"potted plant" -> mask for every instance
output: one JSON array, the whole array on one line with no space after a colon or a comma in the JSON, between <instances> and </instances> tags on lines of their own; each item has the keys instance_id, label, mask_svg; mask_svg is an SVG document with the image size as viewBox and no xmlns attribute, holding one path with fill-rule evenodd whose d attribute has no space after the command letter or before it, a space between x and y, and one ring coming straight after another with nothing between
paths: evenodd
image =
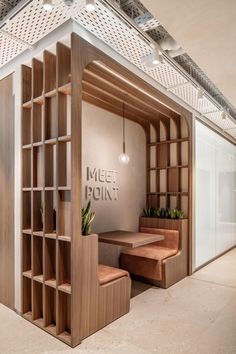
<instances>
[{"instance_id":1,"label":"potted plant","mask_svg":"<svg viewBox=\"0 0 236 354\"><path fill-rule=\"evenodd\" d=\"M95 213L90 210L91 208L91 201L89 201L86 207L87 208L82 208L81 214L82 222L81 220L81 225L82 231L81 229L82 235L82 236L86 236L90 235L91 231L91 224L93 221L95 217Z\"/></svg>"},{"instance_id":2,"label":"potted plant","mask_svg":"<svg viewBox=\"0 0 236 354\"><path fill-rule=\"evenodd\" d=\"M140 227L157 228L161 228L177 230L187 232L187 226L188 220L184 218L184 214L181 210L177 209L173 209L157 208L152 207L150 208L145 208L144 207L142 216L140 218Z\"/></svg>"}]
</instances>

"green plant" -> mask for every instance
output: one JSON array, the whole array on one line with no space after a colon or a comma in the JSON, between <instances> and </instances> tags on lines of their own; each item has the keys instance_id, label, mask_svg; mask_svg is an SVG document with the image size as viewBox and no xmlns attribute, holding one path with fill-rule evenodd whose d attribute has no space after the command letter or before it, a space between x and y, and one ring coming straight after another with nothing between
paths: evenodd
<instances>
[{"instance_id":1,"label":"green plant","mask_svg":"<svg viewBox=\"0 0 236 354\"><path fill-rule=\"evenodd\" d=\"M144 208L143 211L143 215L146 217L154 217L158 216L156 214L156 209L152 207L150 208Z\"/></svg>"},{"instance_id":2,"label":"green plant","mask_svg":"<svg viewBox=\"0 0 236 354\"><path fill-rule=\"evenodd\" d=\"M91 201L89 201L86 208L82 208L81 214L82 220L82 235L85 236L89 235L90 233L91 228L91 224L95 217L95 213L90 211L91 205Z\"/></svg>"},{"instance_id":3,"label":"green plant","mask_svg":"<svg viewBox=\"0 0 236 354\"><path fill-rule=\"evenodd\" d=\"M144 208L143 211L143 216L148 217L164 218L175 219L183 219L184 215L184 214L181 210L177 209L170 209L160 208L156 208L150 207L152 208Z\"/></svg>"}]
</instances>

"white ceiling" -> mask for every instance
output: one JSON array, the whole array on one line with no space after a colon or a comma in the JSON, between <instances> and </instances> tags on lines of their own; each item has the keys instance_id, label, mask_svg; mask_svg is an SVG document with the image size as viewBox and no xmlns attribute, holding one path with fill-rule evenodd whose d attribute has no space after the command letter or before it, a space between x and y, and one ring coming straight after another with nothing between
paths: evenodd
<instances>
[{"instance_id":1,"label":"white ceiling","mask_svg":"<svg viewBox=\"0 0 236 354\"><path fill-rule=\"evenodd\" d=\"M177 41L197 64L207 75L222 92L225 97L236 107L236 0L145 0L141 0L145 6L161 23L165 28Z\"/></svg>"}]
</instances>

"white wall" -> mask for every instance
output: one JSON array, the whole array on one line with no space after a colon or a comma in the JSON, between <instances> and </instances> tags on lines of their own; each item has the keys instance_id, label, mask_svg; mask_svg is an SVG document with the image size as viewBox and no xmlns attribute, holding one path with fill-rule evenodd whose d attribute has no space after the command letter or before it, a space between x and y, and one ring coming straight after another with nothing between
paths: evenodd
<instances>
[{"instance_id":1,"label":"white wall","mask_svg":"<svg viewBox=\"0 0 236 354\"><path fill-rule=\"evenodd\" d=\"M146 202L146 140L144 131L141 126L126 119L126 150L130 157L130 163L127 165L121 165L118 161L118 157L122 150L122 118L109 112L86 103L83 103L82 157L83 175L83 203L85 206L90 198L93 206L92 207L96 214L95 220L93 224L92 231L97 233L102 232L121 229L133 231L137 231L139 224L139 217ZM106 200L95 200L90 196L86 201L85 190L86 186L111 187L120 188L117 192L117 199L114 198ZM86 167L117 171L116 178L116 183L109 183L95 182L93 179L87 180Z\"/></svg>"},{"instance_id":2,"label":"white wall","mask_svg":"<svg viewBox=\"0 0 236 354\"><path fill-rule=\"evenodd\" d=\"M123 167L118 161L118 157L122 150L122 118L109 112L86 103L83 103L83 125L82 133L83 137L82 146L82 159L83 173L82 178L83 204L86 205L89 199L91 199L92 209L96 214L92 227L92 232L97 233L115 230L121 230L138 231L139 225L139 217L143 208L146 203L146 141L145 134L141 126L133 122L126 120L126 149L130 159L130 163ZM119 258L122 247L103 243L99 243L99 263L105 264L119 268ZM91 197L86 200L85 189L86 184L88 186L108 187L109 188L113 185L118 188L116 200L95 200ZM104 170L114 170L118 172L116 175L116 183L111 183L95 182L94 179L87 181L86 167L95 168L100 168Z\"/></svg>"},{"instance_id":3,"label":"white wall","mask_svg":"<svg viewBox=\"0 0 236 354\"><path fill-rule=\"evenodd\" d=\"M196 239L195 250L196 268L232 247L236 244L236 147L202 124L196 121L196 170L195 174L196 186L196 199L195 204L196 216Z\"/></svg>"}]
</instances>

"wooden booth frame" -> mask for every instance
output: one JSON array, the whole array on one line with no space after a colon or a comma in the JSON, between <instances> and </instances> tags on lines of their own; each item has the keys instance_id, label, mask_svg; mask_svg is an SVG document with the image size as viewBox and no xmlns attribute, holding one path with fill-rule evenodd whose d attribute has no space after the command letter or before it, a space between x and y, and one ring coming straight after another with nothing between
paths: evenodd
<instances>
[{"instance_id":1,"label":"wooden booth frame","mask_svg":"<svg viewBox=\"0 0 236 354\"><path fill-rule=\"evenodd\" d=\"M71 49L59 42L56 46L56 55L45 50L43 62L33 58L32 68L22 65L22 275L22 316L73 347L81 343L83 339L129 311L129 278L119 283L113 282L112 286L99 286L97 273L98 257L97 236L81 237L82 145L82 100L122 116L123 112L123 102L127 103L125 117L141 125L145 131L147 142L147 206L159 206L161 197L165 198L166 207L170 207L172 196L176 197L176 206L181 208L182 196L187 197L187 212L189 236L189 272L191 272L191 219L192 187L191 183L192 153L192 117L191 113L77 35L71 33ZM64 121L68 103L67 96L71 97L70 134ZM187 143L188 161L183 165L181 161L181 143ZM182 192L180 175L183 168L187 170L187 189ZM166 189L163 193L158 189L161 170L165 171ZM171 166L170 159L170 144L175 144L176 163ZM150 166L150 151L152 147L156 148L155 167ZM151 171L155 171L155 192L150 190L150 179ZM182 137L181 126L183 120L187 125L187 135ZM72 162L68 175L66 158ZM173 123L176 132L174 137L170 134ZM155 140L151 139L151 127L155 134ZM159 135L162 129L164 133L164 138ZM56 221L53 219L56 211Z\"/></svg>"}]
</instances>

